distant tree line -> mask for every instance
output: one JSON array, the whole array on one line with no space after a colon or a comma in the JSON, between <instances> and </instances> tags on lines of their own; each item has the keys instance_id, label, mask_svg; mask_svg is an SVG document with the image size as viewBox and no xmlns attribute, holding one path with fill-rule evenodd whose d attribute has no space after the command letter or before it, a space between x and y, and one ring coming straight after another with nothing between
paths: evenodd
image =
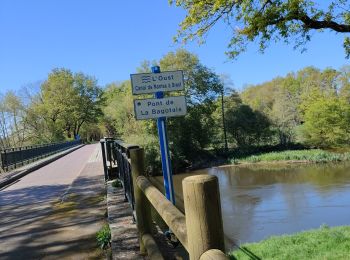
<instances>
[{"instance_id":1,"label":"distant tree line","mask_svg":"<svg viewBox=\"0 0 350 260\"><path fill-rule=\"evenodd\" d=\"M225 130L229 149L242 150L252 147L256 148L270 146L288 147L295 144L321 148L345 146L350 145L350 65L337 70L328 68L323 70L309 67L262 84L249 86L239 93L228 86L227 81L199 61L197 56L182 49L164 55L159 61L152 61L160 66L162 71L179 69L184 71L185 89L182 93L171 93L166 95L186 95L188 110L187 116L167 119L168 135L174 168L178 169L212 159L213 151L222 151L225 143L224 126ZM78 135L87 140L97 140L103 136L110 136L143 146L146 150L146 159L149 171L159 171L160 164L158 138L155 120L135 121L130 81L109 84L103 88L99 87L95 78L81 73L73 73L67 69L54 69L40 86L40 90L30 95L28 91L13 92L9 91L1 96L0 115L0 144L2 149L6 147L69 140ZM140 72L150 72L151 61L144 61L136 71ZM149 97L145 95L137 98Z\"/></svg>"},{"instance_id":2,"label":"distant tree line","mask_svg":"<svg viewBox=\"0 0 350 260\"><path fill-rule=\"evenodd\" d=\"M263 84L248 87L241 94L243 102L251 107L254 111L258 111L264 115L270 120L272 135L272 141L275 143L286 144L298 142L315 147L325 148L325 147L349 145L350 141L349 129L350 123L350 66L345 66L339 70L329 69L320 70L313 67L307 67L295 73L291 73L284 77L279 77Z\"/></svg>"}]
</instances>

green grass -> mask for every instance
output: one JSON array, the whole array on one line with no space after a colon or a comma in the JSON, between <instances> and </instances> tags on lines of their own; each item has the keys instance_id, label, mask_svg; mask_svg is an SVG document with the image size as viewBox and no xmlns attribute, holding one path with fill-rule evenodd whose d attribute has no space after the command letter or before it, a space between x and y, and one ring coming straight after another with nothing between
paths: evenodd
<instances>
[{"instance_id":1,"label":"green grass","mask_svg":"<svg viewBox=\"0 0 350 260\"><path fill-rule=\"evenodd\" d=\"M104 224L102 228L97 232L96 237L97 242L98 246L102 249L105 249L110 246L111 234L110 228L108 224Z\"/></svg>"},{"instance_id":2,"label":"green grass","mask_svg":"<svg viewBox=\"0 0 350 260\"><path fill-rule=\"evenodd\" d=\"M116 188L120 188L123 187L122 184L123 183L119 180L117 179L112 182L112 186Z\"/></svg>"},{"instance_id":3,"label":"green grass","mask_svg":"<svg viewBox=\"0 0 350 260\"><path fill-rule=\"evenodd\" d=\"M313 149L311 150L290 150L279 152L273 152L256 155L253 155L246 157L238 159L232 159L230 163L242 162L246 162L253 163L260 162L283 161L297 161L322 162L336 162L348 160L350 159L350 152L344 153L336 153L322 150L318 149Z\"/></svg>"},{"instance_id":4,"label":"green grass","mask_svg":"<svg viewBox=\"0 0 350 260\"><path fill-rule=\"evenodd\" d=\"M293 235L275 236L261 242L241 245L240 248L234 251L229 254L230 259L278 259L284 260L289 259L350 259L350 226L343 226L331 228L322 225L319 229L297 233Z\"/></svg>"}]
</instances>

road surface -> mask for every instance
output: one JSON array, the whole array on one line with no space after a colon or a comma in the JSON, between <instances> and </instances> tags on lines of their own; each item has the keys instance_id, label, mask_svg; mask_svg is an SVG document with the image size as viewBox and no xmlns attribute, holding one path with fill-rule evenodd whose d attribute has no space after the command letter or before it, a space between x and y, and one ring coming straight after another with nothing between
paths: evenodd
<instances>
[{"instance_id":1,"label":"road surface","mask_svg":"<svg viewBox=\"0 0 350 260\"><path fill-rule=\"evenodd\" d=\"M96 249L95 233L102 226L104 217L104 196L105 192L104 187L102 163L98 144L94 145L87 145L25 176L15 183L5 188L0 191L0 259L100 259L102 252Z\"/></svg>"}]
</instances>

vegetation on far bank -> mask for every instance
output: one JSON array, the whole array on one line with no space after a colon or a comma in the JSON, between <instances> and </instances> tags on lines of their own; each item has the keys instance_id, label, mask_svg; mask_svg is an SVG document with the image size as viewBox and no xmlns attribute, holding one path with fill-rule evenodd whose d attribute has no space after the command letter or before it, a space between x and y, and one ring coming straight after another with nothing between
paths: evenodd
<instances>
[{"instance_id":1,"label":"vegetation on far bank","mask_svg":"<svg viewBox=\"0 0 350 260\"><path fill-rule=\"evenodd\" d=\"M304 161L317 163L324 162L337 162L350 160L350 152L342 153L337 153L323 150L319 149L311 149L309 150L290 150L275 152L271 152L247 156L238 159L234 158L229 161L234 164L237 163L251 163L264 162L285 161Z\"/></svg>"},{"instance_id":2,"label":"vegetation on far bank","mask_svg":"<svg viewBox=\"0 0 350 260\"><path fill-rule=\"evenodd\" d=\"M248 259L299 259L348 259L350 250L350 226L343 226L331 228L323 225L318 229L297 233L292 235L274 236L260 242L241 245L238 249L230 253L230 259L237 259L241 260Z\"/></svg>"}]
</instances>

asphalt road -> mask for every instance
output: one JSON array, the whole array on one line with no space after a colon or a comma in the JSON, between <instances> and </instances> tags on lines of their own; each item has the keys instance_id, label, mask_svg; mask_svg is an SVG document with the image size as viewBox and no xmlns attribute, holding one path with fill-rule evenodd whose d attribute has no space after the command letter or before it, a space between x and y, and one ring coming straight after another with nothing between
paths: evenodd
<instances>
[{"instance_id":1,"label":"asphalt road","mask_svg":"<svg viewBox=\"0 0 350 260\"><path fill-rule=\"evenodd\" d=\"M25 176L15 183L5 188L0 191L0 259L56 259L60 258L73 259L100 258L100 252L95 251L95 244L94 238L96 230L101 226L104 211L102 202L104 193L102 164L98 145L87 145Z\"/></svg>"}]
</instances>

